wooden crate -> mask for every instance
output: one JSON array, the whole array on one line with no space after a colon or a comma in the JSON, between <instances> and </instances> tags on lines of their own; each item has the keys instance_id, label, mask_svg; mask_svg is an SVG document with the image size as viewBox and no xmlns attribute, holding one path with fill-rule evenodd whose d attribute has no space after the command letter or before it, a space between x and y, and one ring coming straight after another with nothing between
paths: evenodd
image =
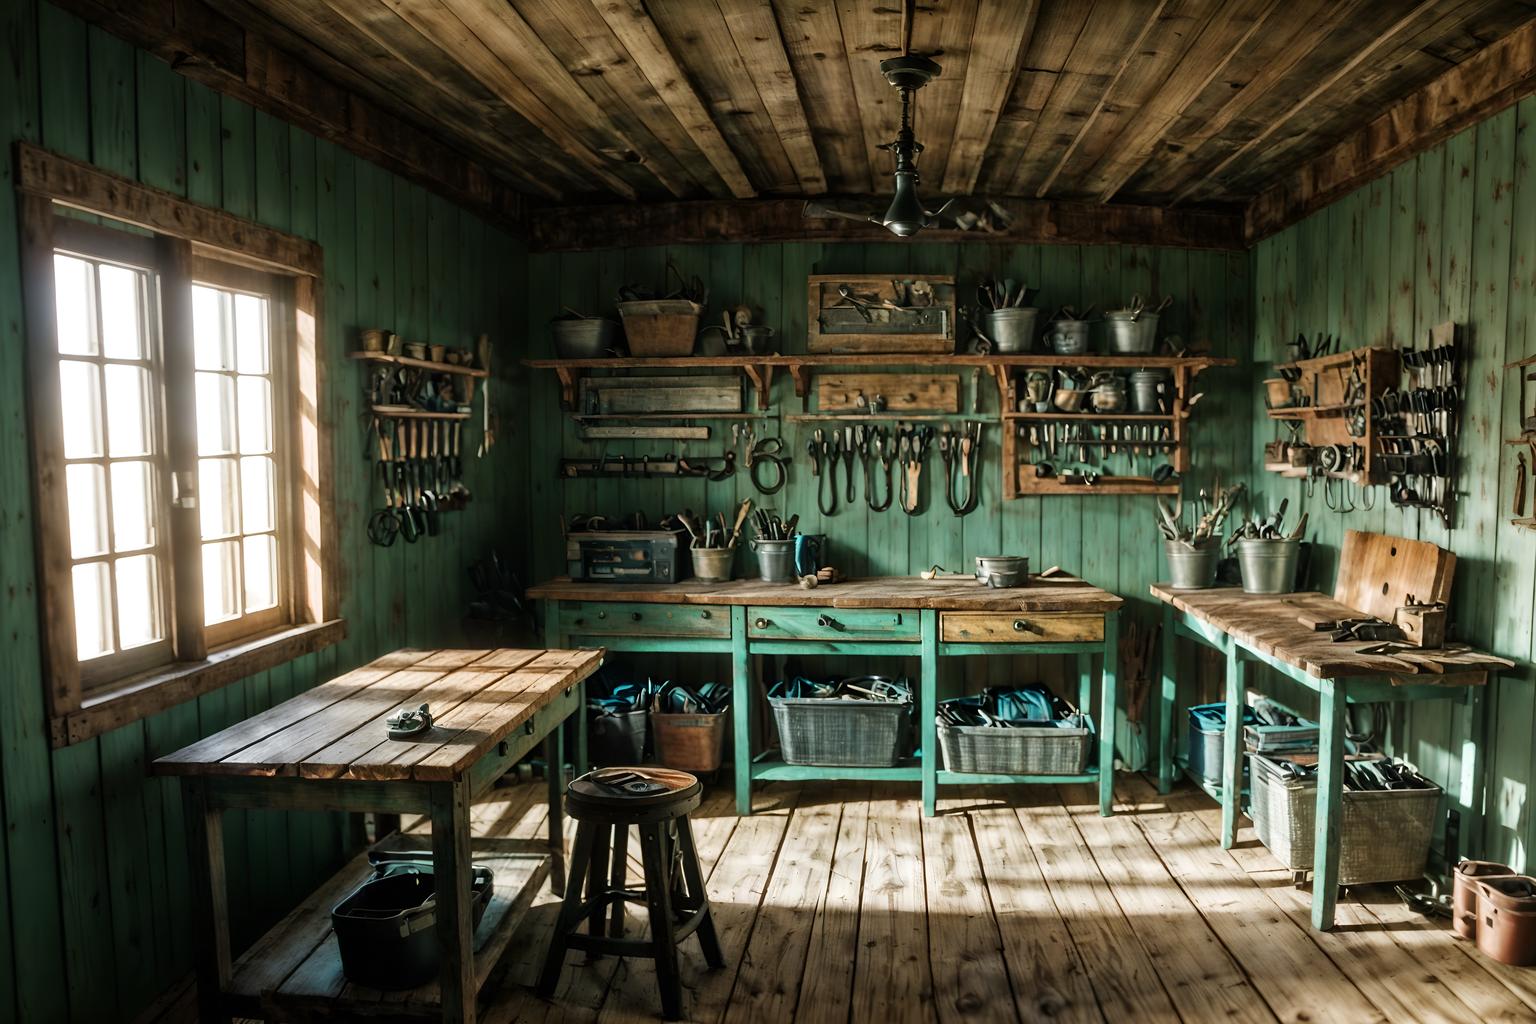
<instances>
[{"instance_id":1,"label":"wooden crate","mask_svg":"<svg viewBox=\"0 0 1536 1024\"><path fill-rule=\"evenodd\" d=\"M807 350L812 353L863 354L890 353L946 354L955 352L955 282L952 275L899 274L895 275L810 275L808 281ZM920 282L927 284L934 294L931 306L904 306L909 285ZM845 285L853 295L872 301L869 323L858 312L858 307L839 293ZM887 302L903 306L899 309L879 304Z\"/></svg>"}]
</instances>

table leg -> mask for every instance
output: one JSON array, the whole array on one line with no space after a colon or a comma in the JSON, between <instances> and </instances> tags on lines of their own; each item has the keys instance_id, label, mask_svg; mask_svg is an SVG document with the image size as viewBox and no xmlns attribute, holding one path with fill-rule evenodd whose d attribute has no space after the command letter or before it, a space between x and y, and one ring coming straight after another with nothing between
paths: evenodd
<instances>
[{"instance_id":1,"label":"table leg","mask_svg":"<svg viewBox=\"0 0 1536 1024\"><path fill-rule=\"evenodd\" d=\"M747 645L746 607L738 605L730 608L732 644L731 654L733 689L732 701L734 772L737 810L739 815L750 815L752 811L751 790L752 740L751 735L753 692L750 658Z\"/></svg>"},{"instance_id":2,"label":"table leg","mask_svg":"<svg viewBox=\"0 0 1536 1024\"><path fill-rule=\"evenodd\" d=\"M565 864L563 834L564 757L564 722L554 728L544 740L547 770L548 802L548 840L551 859L550 875L549 879L552 893L562 896L565 882ZM585 717L579 711L578 717Z\"/></svg>"},{"instance_id":3,"label":"table leg","mask_svg":"<svg viewBox=\"0 0 1536 1024\"><path fill-rule=\"evenodd\" d=\"M1099 728L1099 799L1101 815L1107 817L1113 815L1113 799L1115 747L1115 731L1117 726L1119 637L1120 612L1108 612L1105 617L1103 650L1101 672L1101 710Z\"/></svg>"},{"instance_id":4,"label":"table leg","mask_svg":"<svg viewBox=\"0 0 1536 1024\"><path fill-rule=\"evenodd\" d=\"M1229 642L1226 654L1225 676L1226 694L1226 721L1223 737L1222 778L1222 827L1221 842L1224 850L1234 847L1241 804L1242 776L1242 746L1243 712L1246 690L1246 662L1241 658L1238 646Z\"/></svg>"},{"instance_id":5,"label":"table leg","mask_svg":"<svg viewBox=\"0 0 1536 1024\"><path fill-rule=\"evenodd\" d=\"M577 696L578 696L574 727L574 750L571 757L574 773L578 776L589 770L588 751L588 718L586 712L586 679L578 684Z\"/></svg>"},{"instance_id":6,"label":"table leg","mask_svg":"<svg viewBox=\"0 0 1536 1024\"><path fill-rule=\"evenodd\" d=\"M475 1024L477 1013L477 990L473 951L473 914L471 900L470 799L469 782L466 778L459 781L434 784L430 793L433 864L437 908L435 931L441 959L440 982L442 1021Z\"/></svg>"},{"instance_id":7,"label":"table leg","mask_svg":"<svg viewBox=\"0 0 1536 1024\"><path fill-rule=\"evenodd\" d=\"M203 780L185 777L181 780L192 889L191 904L194 966L197 981L198 1019L205 1022L229 1022L230 1015L222 1011L222 995L229 985L232 971L221 812L208 809Z\"/></svg>"},{"instance_id":8,"label":"table leg","mask_svg":"<svg viewBox=\"0 0 1536 1024\"><path fill-rule=\"evenodd\" d=\"M1173 725L1177 702L1176 658L1177 654L1175 609L1165 604L1163 612L1163 627L1161 633L1161 690L1158 708L1158 736L1159 752L1158 791L1165 794L1170 792L1174 778L1175 756L1175 743Z\"/></svg>"},{"instance_id":9,"label":"table leg","mask_svg":"<svg viewBox=\"0 0 1536 1024\"><path fill-rule=\"evenodd\" d=\"M938 613L930 608L919 612L921 641L919 696L916 709L920 720L921 770L921 794L924 814L931 817L936 813L937 773L940 757L937 734L936 717L938 694Z\"/></svg>"},{"instance_id":10,"label":"table leg","mask_svg":"<svg viewBox=\"0 0 1536 1024\"><path fill-rule=\"evenodd\" d=\"M1345 681L1322 679L1319 688L1319 712L1320 742L1317 783L1314 846L1312 921L1313 927L1324 932L1333 928L1338 888L1339 820L1341 809L1347 694Z\"/></svg>"}]
</instances>

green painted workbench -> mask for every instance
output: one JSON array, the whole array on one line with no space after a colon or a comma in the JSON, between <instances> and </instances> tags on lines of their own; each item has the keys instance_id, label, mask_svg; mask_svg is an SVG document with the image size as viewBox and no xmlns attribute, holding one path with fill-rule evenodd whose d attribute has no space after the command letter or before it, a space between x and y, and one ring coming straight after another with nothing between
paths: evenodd
<instances>
[{"instance_id":1,"label":"green painted workbench","mask_svg":"<svg viewBox=\"0 0 1536 1024\"><path fill-rule=\"evenodd\" d=\"M731 655L736 794L739 813L750 814L752 781L823 779L920 781L925 813L934 813L938 786L947 784L1096 783L1103 815L1111 814L1120 598L1078 579L1032 580L1025 588L990 590L966 578L929 581L908 577L852 579L810 590L749 580L725 583L633 584L575 583L561 578L532 588L527 596L543 601L547 645L598 646L621 652L720 653ZM941 769L935 719L940 661L947 656L1071 654L1078 658L1079 708L1091 706L1094 657L1099 658L1100 708L1096 763L1081 775L1024 775L952 773ZM818 655L918 657L919 750L913 762L889 768L847 768L789 765L768 754L754 755L751 737L757 713L755 655Z\"/></svg>"},{"instance_id":2,"label":"green painted workbench","mask_svg":"<svg viewBox=\"0 0 1536 1024\"><path fill-rule=\"evenodd\" d=\"M1366 643L1339 643L1299 622L1301 614L1327 619L1347 619L1362 614L1321 594L1253 595L1234 588L1179 590L1157 583L1150 591L1164 606L1162 687L1159 711L1159 790L1167 793L1175 778L1174 720L1177 700L1174 637L1185 637L1215 649L1225 656L1226 729L1223 735L1222 780L1220 787L1202 786L1222 804L1222 847L1234 846L1241 798L1242 707L1249 684L1248 664L1261 663L1319 695L1319 757L1313 875L1312 924L1319 930L1332 929L1336 907L1346 708L1348 704L1432 700L1467 702L1473 711L1475 735L1481 735L1482 695L1491 672L1514 666L1511 662L1464 648L1379 655L1360 654ZM1465 790L1460 799L1474 814L1481 805L1475 743L1468 751L1459 783ZM1463 832L1476 836L1478 822L1464 821Z\"/></svg>"}]
</instances>

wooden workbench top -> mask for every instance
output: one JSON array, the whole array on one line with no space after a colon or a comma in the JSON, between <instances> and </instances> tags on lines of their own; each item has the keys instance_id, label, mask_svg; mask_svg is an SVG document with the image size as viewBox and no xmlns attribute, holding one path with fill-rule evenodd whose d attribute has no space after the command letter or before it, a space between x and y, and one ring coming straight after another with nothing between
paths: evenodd
<instances>
[{"instance_id":1,"label":"wooden workbench top","mask_svg":"<svg viewBox=\"0 0 1536 1024\"><path fill-rule=\"evenodd\" d=\"M1411 649L1389 655L1366 655L1358 652L1376 644L1365 642L1334 643L1327 632L1312 631L1297 620L1303 613L1327 619L1362 618L1364 614L1318 592L1303 592L1280 595L1247 594L1235 586L1183 591L1164 584L1153 584L1150 589L1154 597L1222 631L1250 649L1296 667L1317 678L1414 676L1413 683L1444 682L1455 685L1474 685L1484 682L1488 671L1513 667L1513 662L1454 644L1434 651Z\"/></svg>"},{"instance_id":2,"label":"wooden workbench top","mask_svg":"<svg viewBox=\"0 0 1536 1024\"><path fill-rule=\"evenodd\" d=\"M1032 575L1024 587L992 590L967 577L926 581L914 576L856 578L807 590L794 584L768 584L755 579L708 583L691 580L675 584L574 582L562 577L528 589L527 597L546 600L711 605L789 606L849 608L934 609L948 611L1034 611L1110 612L1121 608L1124 599L1075 577L1061 576L1047 581Z\"/></svg>"},{"instance_id":3,"label":"wooden workbench top","mask_svg":"<svg viewBox=\"0 0 1536 1024\"><path fill-rule=\"evenodd\" d=\"M161 775L293 776L322 779L454 781L567 688L591 675L602 663L603 650L402 650L391 653L154 762L152 770ZM385 721L398 710L415 708L429 703L435 722L429 731L406 740L388 739Z\"/></svg>"}]
</instances>

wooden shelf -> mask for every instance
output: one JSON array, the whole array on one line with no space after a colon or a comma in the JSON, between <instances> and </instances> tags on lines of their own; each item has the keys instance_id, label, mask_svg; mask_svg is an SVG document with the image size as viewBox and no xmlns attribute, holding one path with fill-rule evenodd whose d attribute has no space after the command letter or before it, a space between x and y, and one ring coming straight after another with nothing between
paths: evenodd
<instances>
[{"instance_id":1,"label":"wooden shelf","mask_svg":"<svg viewBox=\"0 0 1536 1024\"><path fill-rule=\"evenodd\" d=\"M392 355L385 353L355 351L348 354L348 358L355 360L410 367L440 373L482 378L489 377L489 371L485 369Z\"/></svg>"},{"instance_id":2,"label":"wooden shelf","mask_svg":"<svg viewBox=\"0 0 1536 1024\"><path fill-rule=\"evenodd\" d=\"M1316 373L1337 366L1349 366L1359 358L1364 358L1367 352L1392 353L1395 359L1397 349L1381 346L1363 346L1324 356L1274 364L1274 369L1301 369L1303 373L1310 372Z\"/></svg>"},{"instance_id":3,"label":"wooden shelf","mask_svg":"<svg viewBox=\"0 0 1536 1024\"><path fill-rule=\"evenodd\" d=\"M439 420L468 420L471 416L472 412L437 412L417 409L399 410L390 406L371 406L370 411L374 416L385 419L416 419Z\"/></svg>"},{"instance_id":4,"label":"wooden shelf","mask_svg":"<svg viewBox=\"0 0 1536 1024\"><path fill-rule=\"evenodd\" d=\"M1088 496L1096 494L1178 496L1181 484L1175 479L1161 485L1148 476L1101 476L1092 484L1066 484L1061 475L1043 478L1035 476L1033 464L1023 463L1018 466L1017 489L1019 496L1062 495Z\"/></svg>"},{"instance_id":5,"label":"wooden shelf","mask_svg":"<svg viewBox=\"0 0 1536 1024\"><path fill-rule=\"evenodd\" d=\"M366 852L356 857L269 931L236 961L226 998L239 1015L267 1018L273 1005L308 1021L314 1016L369 1017L381 1014L440 1019L442 1011L437 982L404 992L382 992L352 984L342 975L338 944L330 924L331 908L372 874ZM551 858L538 844L519 840L475 837L470 840L472 861L490 867L494 874L494 894L475 932L475 980L482 988L509 947L513 933L548 875ZM429 835L397 834L380 841L377 848L421 853L430 859L431 843Z\"/></svg>"},{"instance_id":6,"label":"wooden shelf","mask_svg":"<svg viewBox=\"0 0 1536 1024\"><path fill-rule=\"evenodd\" d=\"M1004 412L1001 417L1006 420L1069 422L1073 421L1094 422L1112 421L1117 422L1151 422L1170 423L1180 418L1172 414L1095 413L1082 412L1076 413L1056 413ZM1188 419L1187 413L1182 419Z\"/></svg>"},{"instance_id":7,"label":"wooden shelf","mask_svg":"<svg viewBox=\"0 0 1536 1024\"><path fill-rule=\"evenodd\" d=\"M674 413L629 413L593 414L571 413L571 419L578 421L625 421L682 420L755 420L767 418L764 413L738 412L733 413L719 412L678 412Z\"/></svg>"}]
</instances>

